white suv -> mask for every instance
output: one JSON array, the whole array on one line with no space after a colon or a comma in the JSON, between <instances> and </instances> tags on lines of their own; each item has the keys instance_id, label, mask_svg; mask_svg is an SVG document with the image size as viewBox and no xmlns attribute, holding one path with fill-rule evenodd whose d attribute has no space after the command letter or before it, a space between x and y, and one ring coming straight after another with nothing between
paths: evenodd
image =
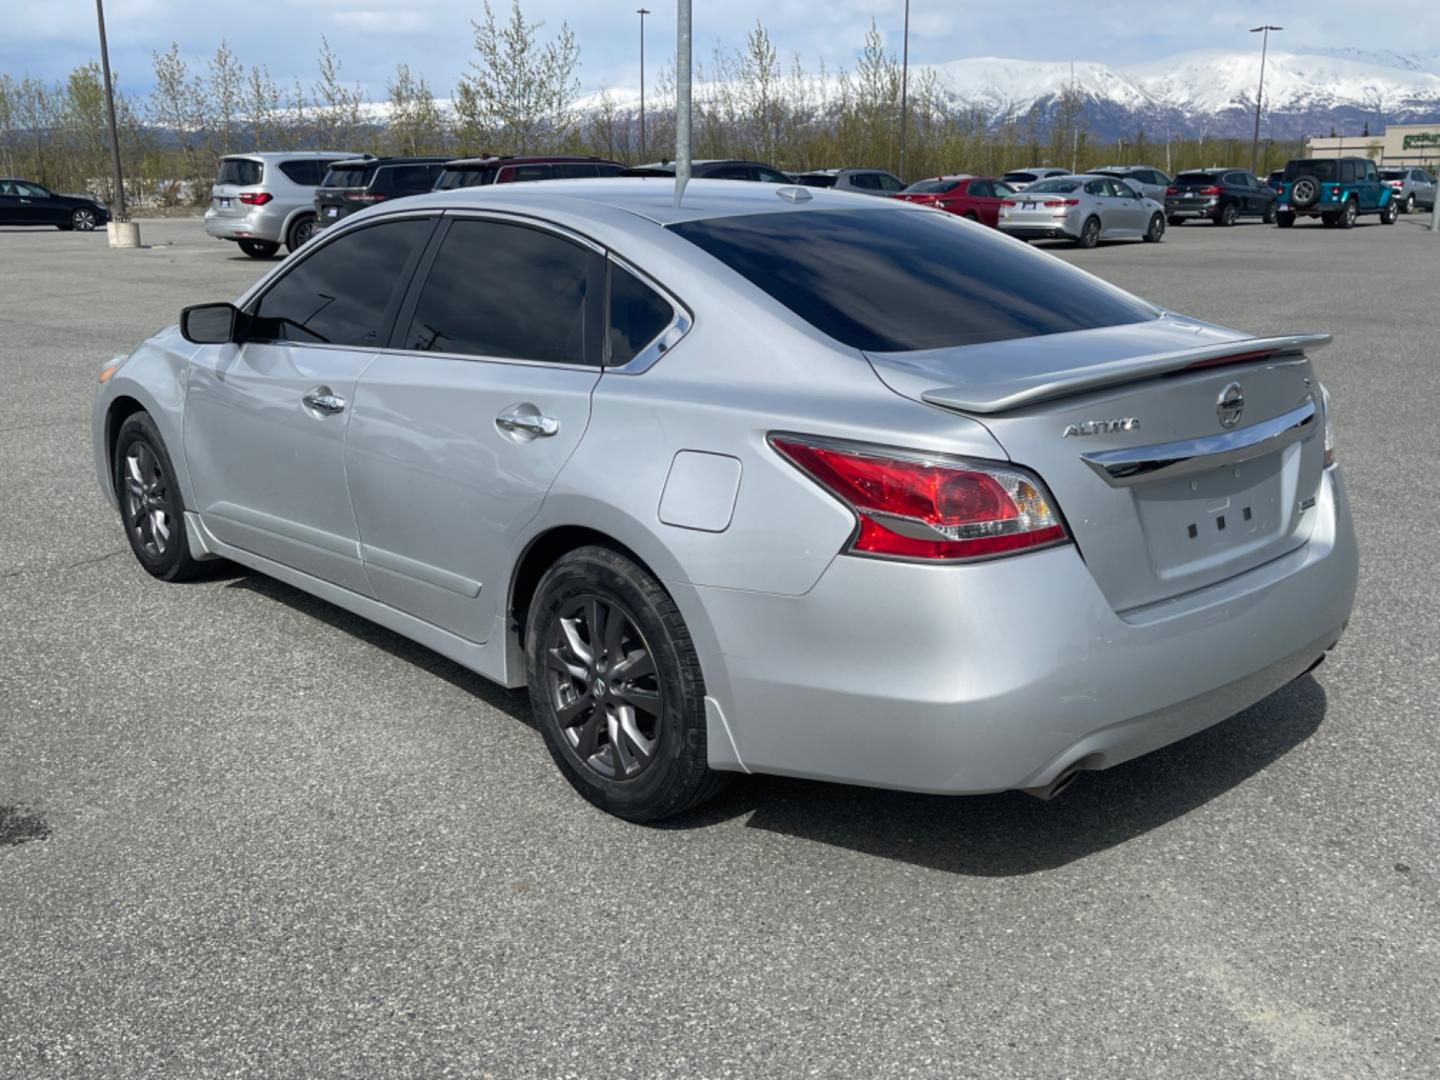
<instances>
[{"instance_id":1,"label":"white suv","mask_svg":"<svg viewBox=\"0 0 1440 1080\"><path fill-rule=\"evenodd\" d=\"M314 193L333 163L358 156L350 152L328 152L301 151L282 153L250 153L221 157L209 207L205 214L206 231L210 236L238 243L242 251L253 258L272 258L283 244L293 253L314 234Z\"/></svg>"},{"instance_id":2,"label":"white suv","mask_svg":"<svg viewBox=\"0 0 1440 1080\"><path fill-rule=\"evenodd\" d=\"M853 169L818 169L799 174L797 178L799 184L809 187L819 187L854 193L881 196L891 196L903 190L905 184L888 171L877 169L857 168Z\"/></svg>"}]
</instances>

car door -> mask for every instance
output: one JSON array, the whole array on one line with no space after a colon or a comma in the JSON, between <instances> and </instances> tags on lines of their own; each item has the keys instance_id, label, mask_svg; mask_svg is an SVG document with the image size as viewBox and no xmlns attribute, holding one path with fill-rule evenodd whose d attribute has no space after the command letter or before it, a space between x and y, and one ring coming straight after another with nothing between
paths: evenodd
<instances>
[{"instance_id":1,"label":"car door","mask_svg":"<svg viewBox=\"0 0 1440 1080\"><path fill-rule=\"evenodd\" d=\"M966 191L970 209L979 221L992 227L998 226L999 199L992 181L982 179L969 181Z\"/></svg>"},{"instance_id":2,"label":"car door","mask_svg":"<svg viewBox=\"0 0 1440 1080\"><path fill-rule=\"evenodd\" d=\"M9 180L0 180L0 225L13 225L18 224L19 194L14 182Z\"/></svg>"},{"instance_id":3,"label":"car door","mask_svg":"<svg viewBox=\"0 0 1440 1080\"><path fill-rule=\"evenodd\" d=\"M603 252L583 239L538 223L496 216L456 214L447 221L402 310L390 346L360 376L346 452L346 470L367 573L378 600L473 642L484 643L505 613L511 559L521 530L536 515L553 480L582 437L589 420L591 393L599 378L604 349L606 266Z\"/></svg>"},{"instance_id":4,"label":"car door","mask_svg":"<svg viewBox=\"0 0 1440 1080\"><path fill-rule=\"evenodd\" d=\"M1144 207L1137 192L1123 180L1105 179L1102 197L1106 206L1105 234L1114 236L1135 235L1142 229L1141 220L1144 214Z\"/></svg>"},{"instance_id":5,"label":"car door","mask_svg":"<svg viewBox=\"0 0 1440 1080\"><path fill-rule=\"evenodd\" d=\"M59 208L58 202L47 189L28 182L16 181L15 185L17 193L17 219L19 224L34 225L58 225L68 221L68 211Z\"/></svg>"},{"instance_id":6,"label":"car door","mask_svg":"<svg viewBox=\"0 0 1440 1080\"><path fill-rule=\"evenodd\" d=\"M418 215L380 221L344 232L301 252L253 303L247 304L245 340L237 344L202 347L191 362L184 417L183 443L201 519L219 540L360 593L371 593L359 553L359 539L345 478L344 447L357 378L382 348L407 284L437 217Z\"/></svg>"}]
</instances>

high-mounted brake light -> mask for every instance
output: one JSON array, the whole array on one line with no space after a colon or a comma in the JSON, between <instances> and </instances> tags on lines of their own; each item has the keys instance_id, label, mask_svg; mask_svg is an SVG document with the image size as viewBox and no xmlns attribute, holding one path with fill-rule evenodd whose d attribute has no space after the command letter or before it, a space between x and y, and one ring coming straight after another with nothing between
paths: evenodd
<instances>
[{"instance_id":1,"label":"high-mounted brake light","mask_svg":"<svg viewBox=\"0 0 1440 1080\"><path fill-rule=\"evenodd\" d=\"M1186 366L1185 371L1250 362L1256 360L1268 358L1277 355L1277 350L1258 350L1224 355L1197 361Z\"/></svg>"},{"instance_id":2,"label":"high-mounted brake light","mask_svg":"<svg viewBox=\"0 0 1440 1080\"><path fill-rule=\"evenodd\" d=\"M948 458L942 455L777 433L768 440L780 454L849 507L857 515L858 527L847 550L856 554L897 559L959 561L989 558L1061 543L1070 539L1050 496L1039 479L1016 467Z\"/></svg>"},{"instance_id":3,"label":"high-mounted brake light","mask_svg":"<svg viewBox=\"0 0 1440 1080\"><path fill-rule=\"evenodd\" d=\"M273 198L273 194L266 192L248 192L239 194L239 201L246 205L263 206L269 203Z\"/></svg>"}]
</instances>

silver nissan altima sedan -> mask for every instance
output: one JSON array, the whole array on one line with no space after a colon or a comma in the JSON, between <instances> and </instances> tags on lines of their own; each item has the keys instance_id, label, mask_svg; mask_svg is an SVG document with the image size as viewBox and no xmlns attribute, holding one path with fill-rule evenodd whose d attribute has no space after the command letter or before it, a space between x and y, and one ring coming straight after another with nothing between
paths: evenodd
<instances>
[{"instance_id":1,"label":"silver nissan altima sedan","mask_svg":"<svg viewBox=\"0 0 1440 1080\"><path fill-rule=\"evenodd\" d=\"M1219 722L1313 668L1340 637L1352 608L1358 559L1324 391L1307 354L1324 335L1255 338L1161 309L990 229L920 206L796 187L698 180L676 209L669 180L623 179L505 185L420 196L362 211L286 260L234 303L203 304L104 371L93 423L96 469L142 567L163 581L191 576L219 557L275 577L407 636L508 687L526 686L553 759L584 798L626 819L652 820L693 807L735 772L765 772L927 792L1059 791L1078 771L1107 768Z\"/></svg>"}]
</instances>

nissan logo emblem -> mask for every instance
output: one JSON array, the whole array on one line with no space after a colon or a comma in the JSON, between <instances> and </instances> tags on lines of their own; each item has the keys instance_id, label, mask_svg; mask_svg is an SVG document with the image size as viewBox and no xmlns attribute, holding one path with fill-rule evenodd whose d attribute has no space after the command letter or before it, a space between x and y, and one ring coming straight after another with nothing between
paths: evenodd
<instances>
[{"instance_id":1,"label":"nissan logo emblem","mask_svg":"<svg viewBox=\"0 0 1440 1080\"><path fill-rule=\"evenodd\" d=\"M1231 382L1221 393L1217 401L1216 410L1221 425L1226 428L1234 427L1240 420L1244 410L1245 401L1241 387L1238 382Z\"/></svg>"}]
</instances>

